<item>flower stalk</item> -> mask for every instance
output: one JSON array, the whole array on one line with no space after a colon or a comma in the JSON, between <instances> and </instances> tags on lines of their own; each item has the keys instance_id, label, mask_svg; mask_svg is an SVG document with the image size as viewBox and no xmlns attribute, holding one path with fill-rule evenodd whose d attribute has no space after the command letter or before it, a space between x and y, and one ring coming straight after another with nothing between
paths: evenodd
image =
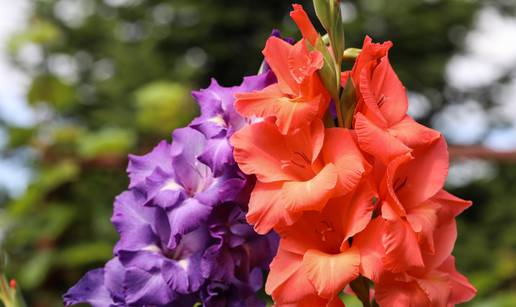
<instances>
[{"instance_id":1,"label":"flower stalk","mask_svg":"<svg viewBox=\"0 0 516 307\"><path fill-rule=\"evenodd\" d=\"M19 293L16 281L12 278L9 282L4 274L0 274L0 299L5 307L25 307L25 304Z\"/></svg>"}]
</instances>

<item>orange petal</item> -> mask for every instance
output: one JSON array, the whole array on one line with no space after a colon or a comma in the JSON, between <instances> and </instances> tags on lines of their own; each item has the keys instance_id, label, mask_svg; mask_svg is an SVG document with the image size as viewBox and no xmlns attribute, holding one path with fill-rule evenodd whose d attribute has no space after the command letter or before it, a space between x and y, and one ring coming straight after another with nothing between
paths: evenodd
<instances>
[{"instance_id":1,"label":"orange petal","mask_svg":"<svg viewBox=\"0 0 516 307\"><path fill-rule=\"evenodd\" d=\"M378 196L369 179L364 179L358 186L354 192L344 197L331 199L327 206L336 205L340 208L339 215L342 219L340 232L343 236L343 240L345 243L348 239L364 229L370 221L374 210L376 206L373 200L374 198L378 199Z\"/></svg>"},{"instance_id":2,"label":"orange petal","mask_svg":"<svg viewBox=\"0 0 516 307\"><path fill-rule=\"evenodd\" d=\"M406 115L408 107L408 100L405 88L397 76L389 62L388 56L381 58L380 62L374 69L370 85L375 97L378 107L389 126L391 126L400 121Z\"/></svg>"},{"instance_id":3,"label":"orange petal","mask_svg":"<svg viewBox=\"0 0 516 307\"><path fill-rule=\"evenodd\" d=\"M400 166L396 173L396 178L406 183L396 193L399 199L402 204L418 204L427 200L440 191L443 187L448 173L449 161L446 141L442 137L430 145L417 148L413 153L415 159Z\"/></svg>"},{"instance_id":4,"label":"orange petal","mask_svg":"<svg viewBox=\"0 0 516 307\"><path fill-rule=\"evenodd\" d=\"M413 120L410 116L406 115L401 121L388 128L388 132L395 137L403 142L407 146L411 148L415 148L420 146L427 145L438 139L442 135L437 131L420 124Z\"/></svg>"},{"instance_id":5,"label":"orange petal","mask_svg":"<svg viewBox=\"0 0 516 307\"><path fill-rule=\"evenodd\" d=\"M317 291L318 295L324 298L334 298L339 292L343 290L345 286L359 275L360 253L357 248L353 247L337 255L327 254L320 251L311 249L306 252L303 258L303 267L310 281Z\"/></svg>"},{"instance_id":6,"label":"orange petal","mask_svg":"<svg viewBox=\"0 0 516 307\"><path fill-rule=\"evenodd\" d=\"M318 112L319 107L317 103L306 102L288 98L280 92L278 84L274 84L261 91L248 93L242 93L236 94L236 108L237 112L246 117L276 117L276 124L282 133L286 134L309 123L314 120Z\"/></svg>"},{"instance_id":7,"label":"orange petal","mask_svg":"<svg viewBox=\"0 0 516 307\"><path fill-rule=\"evenodd\" d=\"M312 295L303 298L303 300L293 303L276 303L272 306L277 307L312 307L316 306L325 307L345 307L344 303L340 299L338 296L330 300L324 299L316 295Z\"/></svg>"},{"instance_id":8,"label":"orange petal","mask_svg":"<svg viewBox=\"0 0 516 307\"><path fill-rule=\"evenodd\" d=\"M356 235L353 240L353 245L359 248L361 256L360 274L377 283L383 270L382 259L385 253L383 246L382 240L381 240L384 230L385 221L380 217L372 220L364 230Z\"/></svg>"},{"instance_id":9,"label":"orange petal","mask_svg":"<svg viewBox=\"0 0 516 307\"><path fill-rule=\"evenodd\" d=\"M357 81L356 88L358 88L358 96L357 109L370 121L379 127L385 129L389 127L389 123L384 117L379 107L378 103L381 100L376 95L372 87L371 80L373 77L374 68L377 64L376 60L375 62L371 62L364 66Z\"/></svg>"},{"instance_id":10,"label":"orange petal","mask_svg":"<svg viewBox=\"0 0 516 307\"><path fill-rule=\"evenodd\" d=\"M355 116L355 130L358 138L358 142L361 149L379 159L382 163L386 165L396 157L404 154L410 151L410 149L397 139L386 131L381 129L370 121L361 113L357 113Z\"/></svg>"},{"instance_id":11,"label":"orange petal","mask_svg":"<svg viewBox=\"0 0 516 307\"><path fill-rule=\"evenodd\" d=\"M397 176L397 172L401 165L403 165L414 159L411 153L407 153L393 159L387 166L380 188L380 192L382 200L382 217L391 220L395 220L406 215L405 205L401 203L396 193L407 184L407 180L405 177Z\"/></svg>"},{"instance_id":12,"label":"orange petal","mask_svg":"<svg viewBox=\"0 0 516 307\"><path fill-rule=\"evenodd\" d=\"M341 212L337 203L329 203L322 212L316 212L312 211L306 212L291 226L277 229L278 234L280 235L283 249L302 255L309 249L315 249L331 253L338 253L343 238L340 232L340 228L337 224L341 222Z\"/></svg>"},{"instance_id":13,"label":"orange petal","mask_svg":"<svg viewBox=\"0 0 516 307\"><path fill-rule=\"evenodd\" d=\"M439 220L444 221L452 219L461 213L472 205L472 202L461 199L451 194L444 190L441 190L430 200L436 202L441 205L441 210L439 210Z\"/></svg>"},{"instance_id":14,"label":"orange petal","mask_svg":"<svg viewBox=\"0 0 516 307\"><path fill-rule=\"evenodd\" d=\"M278 132L276 127L268 121L264 121L245 127L234 134L231 139L231 143L234 147L234 156L240 167L243 172L250 175L254 173L261 182L270 182L286 180L297 180L296 176L284 170L282 161L290 160L290 151L286 144L283 136Z\"/></svg>"},{"instance_id":15,"label":"orange petal","mask_svg":"<svg viewBox=\"0 0 516 307\"><path fill-rule=\"evenodd\" d=\"M302 127L310 124L316 117L318 113L319 108L318 104L314 104L309 102L297 101L286 99L277 100L278 105L278 109L276 115L276 124L279 130L282 134L286 134Z\"/></svg>"},{"instance_id":16,"label":"orange petal","mask_svg":"<svg viewBox=\"0 0 516 307\"><path fill-rule=\"evenodd\" d=\"M427 252L431 253L435 253L434 244L433 233L435 228L437 224L437 213L441 206L434 202L427 201L417 206L410 208L407 213L407 220L414 231L418 233L418 240L422 249L423 247Z\"/></svg>"},{"instance_id":17,"label":"orange petal","mask_svg":"<svg viewBox=\"0 0 516 307\"><path fill-rule=\"evenodd\" d=\"M241 115L245 117L265 117L274 116L278 113L279 105L277 100L286 99L280 89L278 84L273 84L260 91L258 91L243 93L239 93L235 94L235 110Z\"/></svg>"},{"instance_id":18,"label":"orange petal","mask_svg":"<svg viewBox=\"0 0 516 307\"><path fill-rule=\"evenodd\" d=\"M454 247L455 242L457 237L457 228L455 220L452 219L448 222L444 224L438 226L434 231L433 236L435 253L431 254L427 253L423 253L423 257L425 264L425 266L428 270L439 267L448 257L451 253Z\"/></svg>"},{"instance_id":19,"label":"orange petal","mask_svg":"<svg viewBox=\"0 0 516 307\"><path fill-rule=\"evenodd\" d=\"M293 46L281 39L276 37L270 37L267 41L264 49L262 52L267 62L278 79L278 85L282 92L288 94L294 94L298 92L299 88L299 84L294 79L291 74L290 68L288 64L288 60L290 52Z\"/></svg>"},{"instance_id":20,"label":"orange petal","mask_svg":"<svg viewBox=\"0 0 516 307\"><path fill-rule=\"evenodd\" d=\"M416 232L421 232L428 229L432 229L435 227L437 220L437 210L441 207L431 203L425 203L413 208L409 211L407 215L407 219L412 229Z\"/></svg>"},{"instance_id":21,"label":"orange petal","mask_svg":"<svg viewBox=\"0 0 516 307\"><path fill-rule=\"evenodd\" d=\"M326 130L325 138L322 153L323 160L327 163L334 163L338 170L339 178L336 195L344 195L352 191L357 186L366 170L370 170L370 166L361 153L352 135L350 130L342 128L331 128Z\"/></svg>"},{"instance_id":22,"label":"orange petal","mask_svg":"<svg viewBox=\"0 0 516 307\"><path fill-rule=\"evenodd\" d=\"M294 304L301 301L310 296L314 296L316 292L314 288L307 278L302 268L303 264L303 256L295 254L282 250L281 244L277 254L270 265L270 271L266 282L265 289L266 293L272 296L276 304Z\"/></svg>"},{"instance_id":23,"label":"orange petal","mask_svg":"<svg viewBox=\"0 0 516 307\"><path fill-rule=\"evenodd\" d=\"M309 77L314 76L317 71L322 68L324 62L323 55L318 51L309 51L304 39L294 44L290 49L288 60L288 65L291 75L298 84L303 84L303 86L307 85L302 83L306 80L315 81Z\"/></svg>"},{"instance_id":24,"label":"orange petal","mask_svg":"<svg viewBox=\"0 0 516 307\"><path fill-rule=\"evenodd\" d=\"M279 227L292 224L299 216L296 214L289 213L282 204L281 192L282 182L274 183L263 183L258 181L252 191L249 203L249 210L246 217L248 222L253 225L257 233L264 234L268 233L273 227L277 226Z\"/></svg>"},{"instance_id":25,"label":"orange petal","mask_svg":"<svg viewBox=\"0 0 516 307\"><path fill-rule=\"evenodd\" d=\"M424 267L423 260L416 235L407 222L401 219L397 221L390 221L386 222L385 231L382 237L383 245L385 249L385 255L383 259L384 268L392 272L402 272L412 268Z\"/></svg>"},{"instance_id":26,"label":"orange petal","mask_svg":"<svg viewBox=\"0 0 516 307\"><path fill-rule=\"evenodd\" d=\"M308 40L312 46L315 46L317 39L319 35L315 29L303 7L299 4L293 4L293 8L294 10L290 12L290 16L294 21L297 25L301 32L304 38Z\"/></svg>"},{"instance_id":27,"label":"orange petal","mask_svg":"<svg viewBox=\"0 0 516 307\"><path fill-rule=\"evenodd\" d=\"M296 153L303 153L308 161L312 163L317 159L322 148L324 142L325 136L325 130L324 125L322 121L316 118L307 129L300 129L285 138L286 143L291 152Z\"/></svg>"},{"instance_id":28,"label":"orange petal","mask_svg":"<svg viewBox=\"0 0 516 307\"><path fill-rule=\"evenodd\" d=\"M396 275L390 274L385 274L375 286L375 299L380 306L405 306L409 307L432 306L426 294L419 286L416 282L412 281L407 282L396 280Z\"/></svg>"},{"instance_id":29,"label":"orange petal","mask_svg":"<svg viewBox=\"0 0 516 307\"><path fill-rule=\"evenodd\" d=\"M282 188L282 201L289 212L294 213L311 210L319 211L324 207L329 198L333 195L338 175L336 167L330 163L325 166L315 177L307 181L293 181L285 182Z\"/></svg>"},{"instance_id":30,"label":"orange petal","mask_svg":"<svg viewBox=\"0 0 516 307\"><path fill-rule=\"evenodd\" d=\"M419 286L425 293L429 300L431 304L430 306L442 307L446 307L448 303L451 291L449 275L436 271L431 271L422 278L417 278L416 282Z\"/></svg>"},{"instance_id":31,"label":"orange petal","mask_svg":"<svg viewBox=\"0 0 516 307\"><path fill-rule=\"evenodd\" d=\"M359 78L361 72L364 67L372 62L377 62L381 58L387 56L388 51L393 46L392 42L388 41L381 44L373 43L371 38L368 36L366 36L363 43L362 50L356 60L352 72L352 76L356 84L358 84Z\"/></svg>"},{"instance_id":32,"label":"orange petal","mask_svg":"<svg viewBox=\"0 0 516 307\"><path fill-rule=\"evenodd\" d=\"M453 256L449 256L445 262L441 265L439 269L440 271L448 273L450 277L451 291L448 303L452 305L459 304L469 301L475 296L477 291L467 278L458 272L455 267L455 259Z\"/></svg>"}]
</instances>

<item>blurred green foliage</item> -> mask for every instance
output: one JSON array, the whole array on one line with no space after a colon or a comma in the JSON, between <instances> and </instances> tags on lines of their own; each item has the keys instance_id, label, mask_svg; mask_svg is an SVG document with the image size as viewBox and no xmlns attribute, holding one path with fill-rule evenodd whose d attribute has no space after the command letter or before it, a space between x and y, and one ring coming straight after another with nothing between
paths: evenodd
<instances>
[{"instance_id":1,"label":"blurred green foliage","mask_svg":"<svg viewBox=\"0 0 516 307\"><path fill-rule=\"evenodd\" d=\"M237 85L244 75L255 74L261 62L260 51L272 28L280 28L286 36L300 37L293 23L288 20L289 1L165 0L33 0L33 10L27 28L13 37L8 47L14 63L33 78L26 98L41 116L32 127L20 127L4 124L8 137L3 156L25 155L35 175L24 195L1 202L0 229L7 234L1 244L10 256L7 275L17 278L30 306L59 306L61 295L89 269L102 265L110 256L116 235L110 223L113 198L128 186L125 171L127 153L145 153L162 138L169 138L171 130L184 125L195 115L197 109L188 91L209 85L209 77L216 77L223 85ZM360 47L364 35L368 34L378 41L392 39L396 44L391 53L391 61L408 89L425 94L433 105L425 122L446 102L443 72L449 57L460 48L460 37L450 35L456 29L468 29L482 2L472 0L365 0L352 2L344 16L350 20L346 26L346 47ZM516 208L510 183L516 182L516 166L503 164L495 180L474 183L453 192L476 203L461 219L456 253L459 268L470 277L479 290L479 297L471 306L516 306L515 233ZM41 57L36 61L27 61L22 55L28 48ZM308 10L313 12L310 1L301 1ZM489 5L498 5L498 1L490 1Z\"/></svg>"}]
</instances>

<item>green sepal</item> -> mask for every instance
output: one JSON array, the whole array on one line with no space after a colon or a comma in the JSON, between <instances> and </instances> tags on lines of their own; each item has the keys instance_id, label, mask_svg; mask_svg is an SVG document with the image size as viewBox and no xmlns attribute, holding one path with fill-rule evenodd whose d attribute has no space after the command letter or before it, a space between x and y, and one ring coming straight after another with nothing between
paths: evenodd
<instances>
[{"instance_id":1,"label":"green sepal","mask_svg":"<svg viewBox=\"0 0 516 307\"><path fill-rule=\"evenodd\" d=\"M349 76L342 93L340 99L340 107L344 115L343 119L345 128L351 128L352 126L353 116L355 111L357 100L355 87L352 80L351 76Z\"/></svg>"},{"instance_id":2,"label":"green sepal","mask_svg":"<svg viewBox=\"0 0 516 307\"><path fill-rule=\"evenodd\" d=\"M364 307L371 307L370 296L370 290L369 280L362 276L360 276L354 280L350 283L350 286L353 291L356 295L357 297L362 303Z\"/></svg>"},{"instance_id":3,"label":"green sepal","mask_svg":"<svg viewBox=\"0 0 516 307\"><path fill-rule=\"evenodd\" d=\"M345 46L344 33L344 28L343 26L339 0L313 0L316 14L329 36L330 43L333 51L333 55L338 66L336 67L340 67Z\"/></svg>"},{"instance_id":4,"label":"green sepal","mask_svg":"<svg viewBox=\"0 0 516 307\"><path fill-rule=\"evenodd\" d=\"M320 37L316 41L316 46L311 46L311 44L307 41L308 48L311 50L316 50L320 52L323 56L323 67L319 71L319 75L325 87L330 94L332 98L338 97L340 88L339 87L339 81L337 78L337 73L334 60L332 56Z\"/></svg>"}]
</instances>

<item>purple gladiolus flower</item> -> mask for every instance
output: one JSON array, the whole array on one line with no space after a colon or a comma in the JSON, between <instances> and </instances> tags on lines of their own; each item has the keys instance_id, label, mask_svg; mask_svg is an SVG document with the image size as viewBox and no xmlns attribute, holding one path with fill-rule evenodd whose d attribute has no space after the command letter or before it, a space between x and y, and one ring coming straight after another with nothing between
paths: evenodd
<instances>
[{"instance_id":1,"label":"purple gladiolus flower","mask_svg":"<svg viewBox=\"0 0 516 307\"><path fill-rule=\"evenodd\" d=\"M141 156L129 155L128 173L130 178L129 190L122 193L115 199L112 222L121 237L114 248L114 257L103 268L90 271L64 295L65 306L86 302L95 307L140 306L191 306L200 301L205 306L261 306L265 305L255 295L263 286L262 273L268 266L277 248L277 238L275 234L264 236L256 234L245 218L251 188L254 183L239 170L233 158L229 137L247 123L234 110L234 93L261 90L276 80L271 71L258 76L247 77L240 86L227 88L220 86L214 79L209 88L193 93L201 108L201 115L187 127L173 131L173 144L162 141L148 154Z\"/></svg>"}]
</instances>

